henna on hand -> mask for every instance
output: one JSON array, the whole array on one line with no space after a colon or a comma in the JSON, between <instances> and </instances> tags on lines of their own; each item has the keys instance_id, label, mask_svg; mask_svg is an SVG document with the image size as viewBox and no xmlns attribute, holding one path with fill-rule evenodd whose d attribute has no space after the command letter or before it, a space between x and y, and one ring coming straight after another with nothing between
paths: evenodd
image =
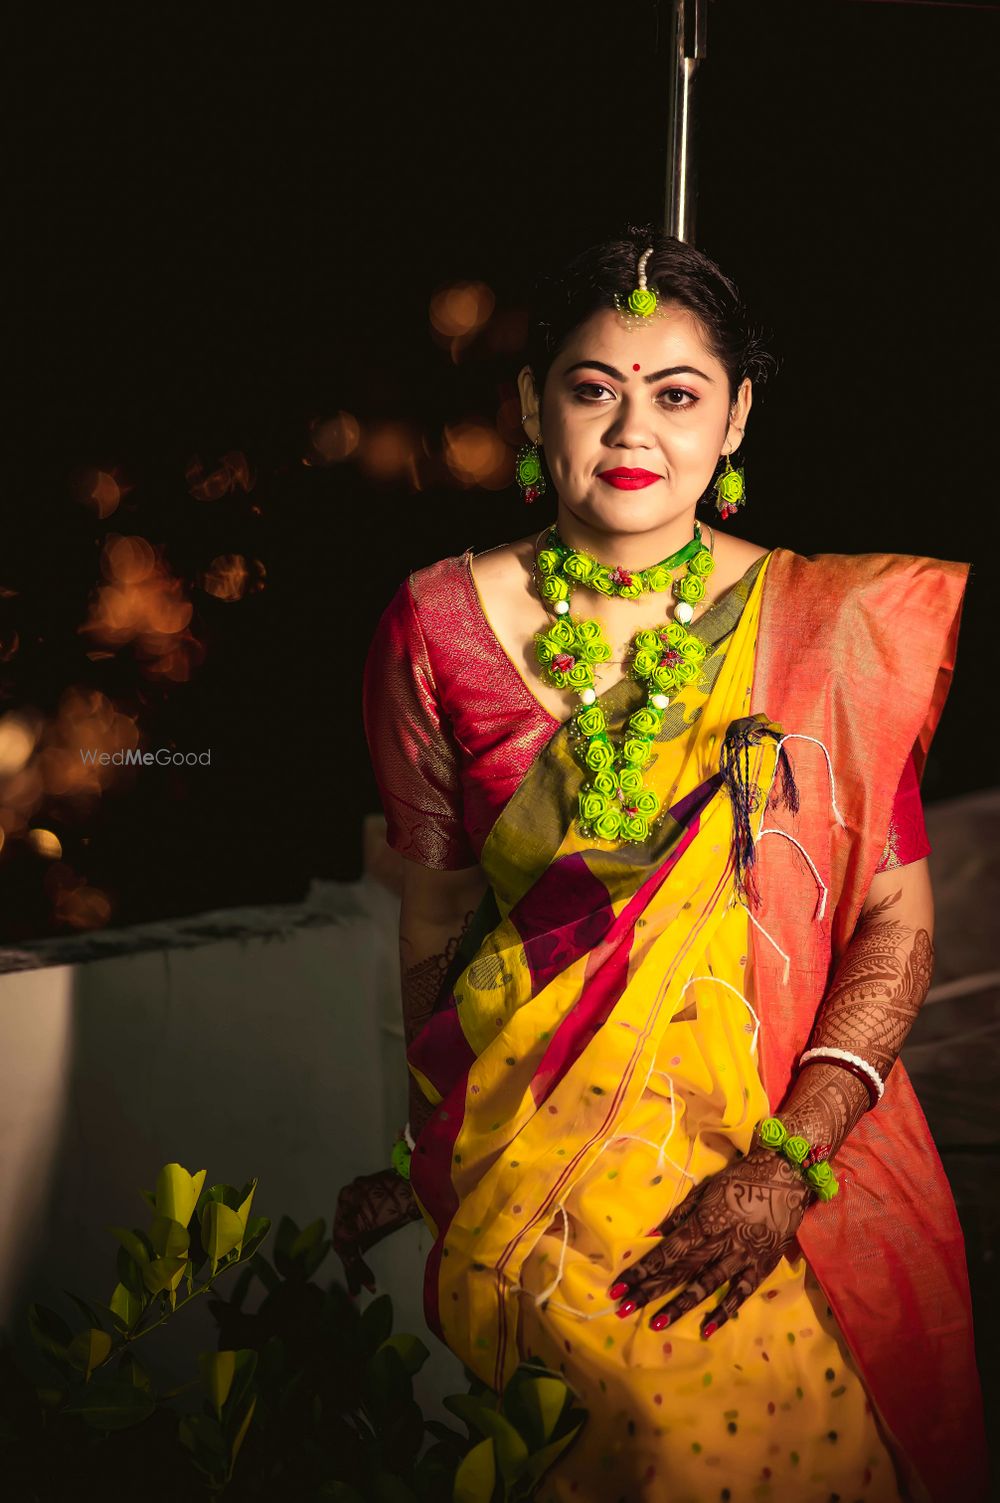
<instances>
[{"instance_id":1,"label":"henna on hand","mask_svg":"<svg viewBox=\"0 0 1000 1503\"><path fill-rule=\"evenodd\" d=\"M928 929L904 924L889 913L903 898L899 888L870 909L862 918L835 973L833 982L818 1012L808 1047L829 1046L844 1049L870 1062L885 1080L926 997L932 975L934 950ZM796 1078L778 1114L790 1132L800 1134L813 1144L825 1144L828 1156L834 1153L871 1105L867 1086L846 1070L825 1061L808 1061Z\"/></svg>"},{"instance_id":2,"label":"henna on hand","mask_svg":"<svg viewBox=\"0 0 1000 1503\"><path fill-rule=\"evenodd\" d=\"M656 1247L624 1271L609 1292L613 1298L628 1294L617 1313L625 1317L683 1284L687 1288L657 1311L648 1323L654 1329L661 1330L729 1283L730 1289L703 1322L702 1335L708 1337L726 1321L771 1272L792 1242L805 1211L817 1196L798 1171L781 1156L756 1147L695 1187L677 1210L655 1231L663 1237Z\"/></svg>"},{"instance_id":3,"label":"henna on hand","mask_svg":"<svg viewBox=\"0 0 1000 1503\"><path fill-rule=\"evenodd\" d=\"M375 1277L362 1255L384 1238L410 1222L421 1218L421 1213L408 1181L390 1167L371 1174L357 1177L340 1190L332 1230L333 1247L344 1267L348 1292L355 1298L363 1285L375 1293Z\"/></svg>"}]
</instances>

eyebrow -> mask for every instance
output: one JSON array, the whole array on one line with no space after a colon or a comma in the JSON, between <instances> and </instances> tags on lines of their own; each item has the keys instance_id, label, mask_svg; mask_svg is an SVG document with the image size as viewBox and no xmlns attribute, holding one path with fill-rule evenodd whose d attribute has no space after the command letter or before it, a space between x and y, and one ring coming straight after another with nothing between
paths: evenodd
<instances>
[{"instance_id":1,"label":"eyebrow","mask_svg":"<svg viewBox=\"0 0 1000 1503\"><path fill-rule=\"evenodd\" d=\"M647 383L653 383L668 376L684 373L695 374L711 384L714 379L695 367L681 365L668 368L646 375L642 378ZM624 382L628 380L627 376L608 364L595 360L585 360L576 363L568 368L565 374L569 374L573 371L582 368L598 369L618 380Z\"/></svg>"}]
</instances>

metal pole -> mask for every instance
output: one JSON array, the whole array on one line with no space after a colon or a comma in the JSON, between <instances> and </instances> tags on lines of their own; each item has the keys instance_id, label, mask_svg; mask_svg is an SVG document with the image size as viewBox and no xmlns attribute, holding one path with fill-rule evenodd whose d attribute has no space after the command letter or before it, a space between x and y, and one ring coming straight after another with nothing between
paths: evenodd
<instances>
[{"instance_id":1,"label":"metal pole","mask_svg":"<svg viewBox=\"0 0 1000 1503\"><path fill-rule=\"evenodd\" d=\"M667 169L664 223L666 232L688 242L694 238L696 188L694 82L697 65L707 54L707 0L668 0L668 55L670 72Z\"/></svg>"}]
</instances>

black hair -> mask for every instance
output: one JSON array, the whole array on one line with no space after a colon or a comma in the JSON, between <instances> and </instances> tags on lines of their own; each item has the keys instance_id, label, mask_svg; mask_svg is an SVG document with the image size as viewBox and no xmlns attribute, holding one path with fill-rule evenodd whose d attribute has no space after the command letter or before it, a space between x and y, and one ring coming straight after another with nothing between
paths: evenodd
<instances>
[{"instance_id":1,"label":"black hair","mask_svg":"<svg viewBox=\"0 0 1000 1503\"><path fill-rule=\"evenodd\" d=\"M698 319L709 347L727 371L731 401L746 376L759 388L778 365L767 349L763 333L753 324L737 287L710 258L691 245L650 226L627 225L620 238L603 241L576 255L561 272L543 277L536 286L534 315L529 328L526 355L534 375L539 400L551 365L573 331L596 312L611 307L615 292L625 301L637 284L637 263L645 249L654 248L646 264L647 285L655 288L661 298L679 303Z\"/></svg>"}]
</instances>

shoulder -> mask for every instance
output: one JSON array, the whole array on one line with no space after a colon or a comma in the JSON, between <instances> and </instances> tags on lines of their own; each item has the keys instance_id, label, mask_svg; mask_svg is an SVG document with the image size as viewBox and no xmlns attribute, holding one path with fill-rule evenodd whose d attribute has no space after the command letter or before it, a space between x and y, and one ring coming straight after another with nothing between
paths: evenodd
<instances>
[{"instance_id":1,"label":"shoulder","mask_svg":"<svg viewBox=\"0 0 1000 1503\"><path fill-rule=\"evenodd\" d=\"M827 652L833 643L840 660L847 642L868 661L873 643L882 656L890 655L899 673L914 654L920 657L948 656L953 650L970 568L968 563L915 555L882 553L801 555L783 548L776 548L769 563L762 601L762 630L798 642L798 652L808 655Z\"/></svg>"}]
</instances>

